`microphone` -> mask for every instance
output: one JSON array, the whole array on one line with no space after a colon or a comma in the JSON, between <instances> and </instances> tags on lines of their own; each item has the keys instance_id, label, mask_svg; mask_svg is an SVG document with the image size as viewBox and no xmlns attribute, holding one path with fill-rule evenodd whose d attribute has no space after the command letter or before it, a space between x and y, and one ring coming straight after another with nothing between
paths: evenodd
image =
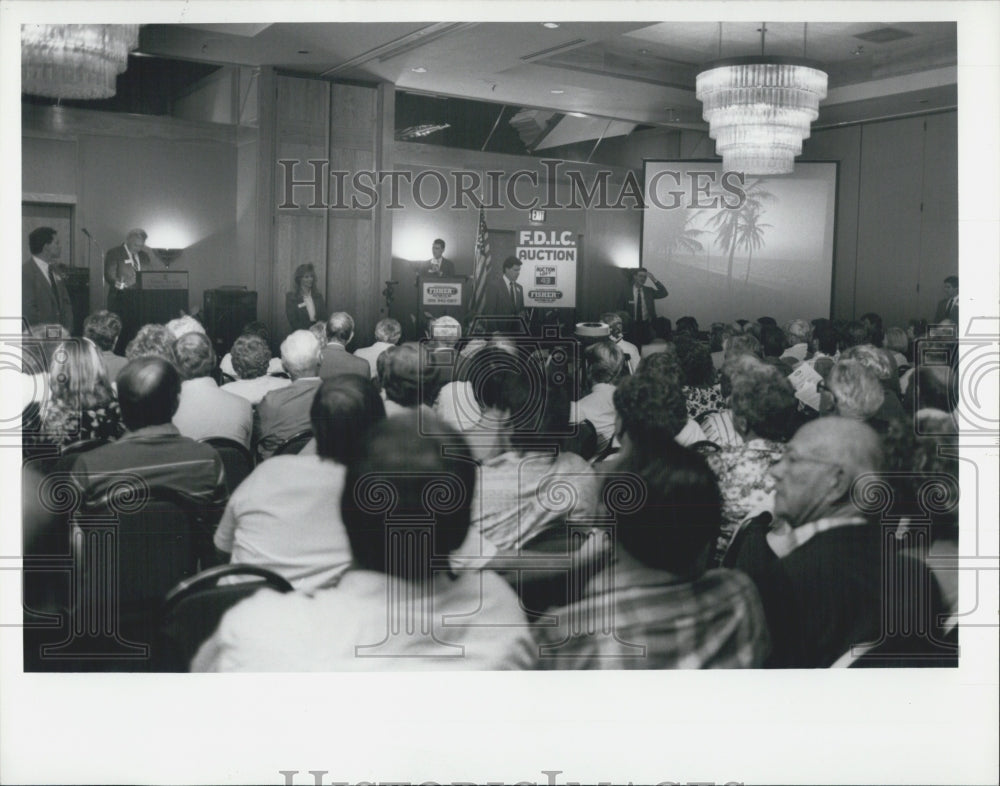
<instances>
[{"instance_id":1,"label":"microphone","mask_svg":"<svg viewBox=\"0 0 1000 786\"><path fill-rule=\"evenodd\" d=\"M85 228L81 228L81 230L88 238L93 239L91 233Z\"/></svg>"}]
</instances>

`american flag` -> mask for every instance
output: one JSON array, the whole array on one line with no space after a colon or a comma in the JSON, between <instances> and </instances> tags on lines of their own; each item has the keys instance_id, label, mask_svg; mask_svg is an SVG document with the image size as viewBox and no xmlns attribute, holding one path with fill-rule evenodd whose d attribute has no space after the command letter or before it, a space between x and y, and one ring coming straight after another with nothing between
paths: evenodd
<instances>
[{"instance_id":1,"label":"american flag","mask_svg":"<svg viewBox=\"0 0 1000 786\"><path fill-rule=\"evenodd\" d=\"M485 220L484 210L481 206L480 210L477 236L475 248L473 280L474 285L471 306L472 313L476 314L481 311L484 298L487 279L491 262L491 258L488 229Z\"/></svg>"}]
</instances>

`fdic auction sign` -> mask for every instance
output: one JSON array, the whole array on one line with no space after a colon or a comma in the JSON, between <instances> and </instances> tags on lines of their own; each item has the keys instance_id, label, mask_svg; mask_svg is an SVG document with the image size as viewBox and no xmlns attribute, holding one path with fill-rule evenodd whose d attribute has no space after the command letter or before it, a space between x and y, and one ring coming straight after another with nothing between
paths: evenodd
<instances>
[{"instance_id":1,"label":"fdic auction sign","mask_svg":"<svg viewBox=\"0 0 1000 786\"><path fill-rule=\"evenodd\" d=\"M516 254L522 265L522 270L518 282L523 286L525 307L558 308L575 308L577 269L577 237L575 232L568 230L545 230L535 228L518 230Z\"/></svg>"}]
</instances>

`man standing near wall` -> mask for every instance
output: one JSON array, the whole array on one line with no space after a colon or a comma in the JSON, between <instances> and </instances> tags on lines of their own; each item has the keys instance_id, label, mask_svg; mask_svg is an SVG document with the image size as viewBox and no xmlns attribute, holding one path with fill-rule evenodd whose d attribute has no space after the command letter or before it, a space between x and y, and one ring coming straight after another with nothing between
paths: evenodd
<instances>
[{"instance_id":1,"label":"man standing near wall","mask_svg":"<svg viewBox=\"0 0 1000 786\"><path fill-rule=\"evenodd\" d=\"M22 265L22 315L31 327L47 324L61 324L68 332L73 330L73 310L68 292L58 269L61 256L61 246L57 231L49 227L40 227L29 233L29 249L32 257Z\"/></svg>"},{"instance_id":2,"label":"man standing near wall","mask_svg":"<svg viewBox=\"0 0 1000 786\"><path fill-rule=\"evenodd\" d=\"M934 316L933 323L940 323L946 320L956 324L958 323L958 300L959 288L957 276L948 276L943 281L943 292L946 297L938 302Z\"/></svg>"},{"instance_id":3,"label":"man standing near wall","mask_svg":"<svg viewBox=\"0 0 1000 786\"><path fill-rule=\"evenodd\" d=\"M626 311L633 317L633 325L628 340L639 347L649 343L653 336L652 324L656 317L655 300L666 298L669 294L663 284L644 268L640 267L632 275L631 284L624 292L622 310ZM653 285L655 290L646 286L647 281Z\"/></svg>"}]
</instances>

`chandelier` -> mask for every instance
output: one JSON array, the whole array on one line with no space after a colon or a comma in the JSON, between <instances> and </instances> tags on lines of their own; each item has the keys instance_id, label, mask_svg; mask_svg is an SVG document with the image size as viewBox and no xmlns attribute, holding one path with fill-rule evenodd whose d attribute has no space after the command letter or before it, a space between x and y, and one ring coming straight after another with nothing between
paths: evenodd
<instances>
[{"instance_id":1,"label":"chandelier","mask_svg":"<svg viewBox=\"0 0 1000 786\"><path fill-rule=\"evenodd\" d=\"M713 63L696 77L696 97L703 102L703 117L710 125L709 136L716 140L716 152L722 156L724 169L757 175L789 173L793 171L794 157L802 152L802 140L810 135L810 124L817 118L819 103L827 95L827 74L809 60L762 55L766 26L761 25L761 55L727 59Z\"/></svg>"},{"instance_id":2,"label":"chandelier","mask_svg":"<svg viewBox=\"0 0 1000 786\"><path fill-rule=\"evenodd\" d=\"M128 53L138 45L138 25L72 25L26 24L21 27L22 92L52 98L79 99L111 98L116 92L116 77L127 68Z\"/></svg>"}]
</instances>

